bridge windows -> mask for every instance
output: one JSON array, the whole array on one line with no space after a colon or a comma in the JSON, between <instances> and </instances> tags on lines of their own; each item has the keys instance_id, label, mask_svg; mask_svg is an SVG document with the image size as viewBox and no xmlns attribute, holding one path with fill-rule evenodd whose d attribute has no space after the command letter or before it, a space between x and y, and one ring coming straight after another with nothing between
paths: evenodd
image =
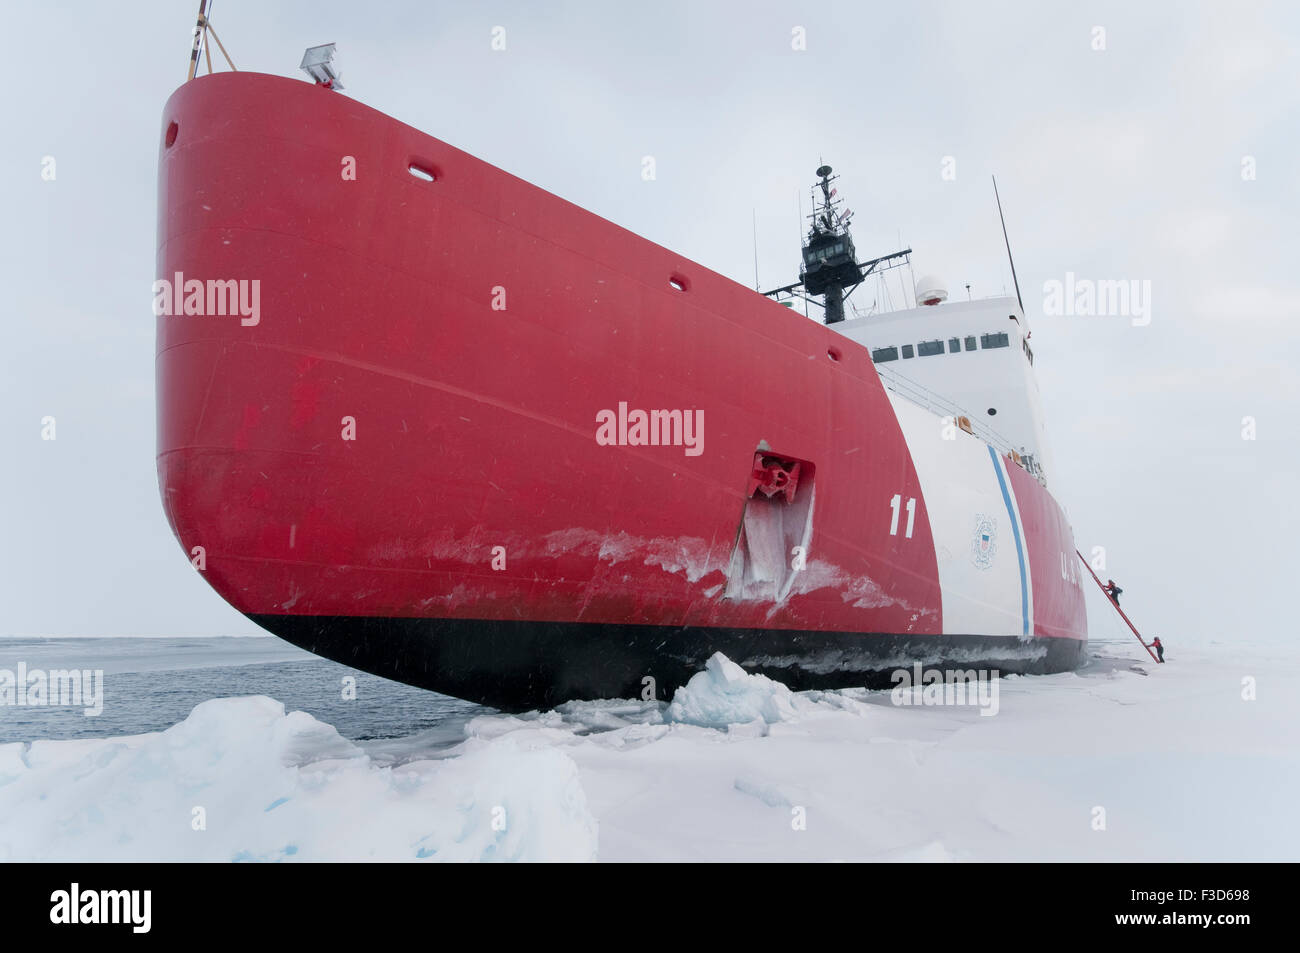
<instances>
[{"instance_id":1,"label":"bridge windows","mask_svg":"<svg viewBox=\"0 0 1300 953\"><path fill-rule=\"evenodd\" d=\"M981 336L981 345L984 349L1009 347L1009 339L1006 332L998 332L996 333L985 334Z\"/></svg>"},{"instance_id":2,"label":"bridge windows","mask_svg":"<svg viewBox=\"0 0 1300 953\"><path fill-rule=\"evenodd\" d=\"M915 357L913 345L907 344L902 346L901 350L903 359L909 359Z\"/></svg>"},{"instance_id":3,"label":"bridge windows","mask_svg":"<svg viewBox=\"0 0 1300 953\"><path fill-rule=\"evenodd\" d=\"M898 356L898 347L888 347L886 348L879 348L871 350L873 363L880 363L897 360Z\"/></svg>"},{"instance_id":4,"label":"bridge windows","mask_svg":"<svg viewBox=\"0 0 1300 953\"><path fill-rule=\"evenodd\" d=\"M975 336L965 336L965 349L967 352L976 350L977 344L977 340Z\"/></svg>"},{"instance_id":5,"label":"bridge windows","mask_svg":"<svg viewBox=\"0 0 1300 953\"><path fill-rule=\"evenodd\" d=\"M845 242L841 241L819 247L809 247L804 250L804 260L809 265L819 262L823 262L832 257L844 254L847 246Z\"/></svg>"},{"instance_id":6,"label":"bridge windows","mask_svg":"<svg viewBox=\"0 0 1300 953\"><path fill-rule=\"evenodd\" d=\"M957 337L949 338L948 345L948 353L956 353L961 351L961 339Z\"/></svg>"},{"instance_id":7,"label":"bridge windows","mask_svg":"<svg viewBox=\"0 0 1300 953\"><path fill-rule=\"evenodd\" d=\"M917 350L918 356L930 356L944 353L944 346L941 340L921 341L917 346Z\"/></svg>"}]
</instances>

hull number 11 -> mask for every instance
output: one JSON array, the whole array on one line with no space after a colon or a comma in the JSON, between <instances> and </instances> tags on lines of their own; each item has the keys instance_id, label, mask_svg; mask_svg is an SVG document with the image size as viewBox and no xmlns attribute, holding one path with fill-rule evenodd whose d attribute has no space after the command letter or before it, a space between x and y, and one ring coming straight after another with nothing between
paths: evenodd
<instances>
[{"instance_id":1,"label":"hull number 11","mask_svg":"<svg viewBox=\"0 0 1300 953\"><path fill-rule=\"evenodd\" d=\"M900 515L900 506L902 502L901 494L895 494L891 500L892 516L889 535L894 536L898 534ZM905 538L912 538L913 534L916 502L916 498L908 498L906 503L907 519L905 531Z\"/></svg>"}]
</instances>

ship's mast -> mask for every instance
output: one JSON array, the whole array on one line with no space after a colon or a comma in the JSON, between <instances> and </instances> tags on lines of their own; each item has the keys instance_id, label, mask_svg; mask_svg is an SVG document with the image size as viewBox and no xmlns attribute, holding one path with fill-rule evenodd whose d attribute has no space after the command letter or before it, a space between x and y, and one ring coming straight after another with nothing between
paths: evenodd
<instances>
[{"instance_id":1,"label":"ship's mast","mask_svg":"<svg viewBox=\"0 0 1300 953\"><path fill-rule=\"evenodd\" d=\"M780 300L783 295L805 297L824 297L825 324L834 324L845 320L844 304L852 290L881 265L886 268L899 264L911 253L909 249L862 263L858 263L849 226L853 212L841 213L842 201L830 184L838 179L829 165L822 165L815 171L820 180L811 188L813 201L810 228L801 249L802 257L799 282L763 293Z\"/></svg>"},{"instance_id":2,"label":"ship's mast","mask_svg":"<svg viewBox=\"0 0 1300 953\"><path fill-rule=\"evenodd\" d=\"M193 31L193 40L187 77L187 82L196 78L200 49L206 60L208 75L213 73L212 60L207 38L211 35L232 71L238 71L210 22L211 0L200 0L196 24Z\"/></svg>"},{"instance_id":3,"label":"ship's mast","mask_svg":"<svg viewBox=\"0 0 1300 953\"><path fill-rule=\"evenodd\" d=\"M824 296L825 324L843 322L845 291L850 290L863 280L857 267L853 245L846 221L838 212L842 202L831 187L833 169L828 165L822 165L815 171L820 180L813 188L812 224L803 248L803 263L801 278L810 294ZM818 189L821 194L818 205Z\"/></svg>"}]
</instances>

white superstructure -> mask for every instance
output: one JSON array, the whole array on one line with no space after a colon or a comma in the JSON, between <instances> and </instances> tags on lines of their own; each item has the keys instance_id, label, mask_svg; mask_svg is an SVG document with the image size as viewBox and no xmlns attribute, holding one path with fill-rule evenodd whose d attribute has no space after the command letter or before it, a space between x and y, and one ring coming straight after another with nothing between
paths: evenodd
<instances>
[{"instance_id":1,"label":"white superstructure","mask_svg":"<svg viewBox=\"0 0 1300 953\"><path fill-rule=\"evenodd\" d=\"M1013 451L1022 458L1024 467L1045 483L1052 471L1039 392L1024 317L1015 297L1001 297L962 302L948 302L850 319L831 325L836 331L868 348L884 385L894 393L937 414L968 421L972 432L1002 452Z\"/></svg>"}]
</instances>

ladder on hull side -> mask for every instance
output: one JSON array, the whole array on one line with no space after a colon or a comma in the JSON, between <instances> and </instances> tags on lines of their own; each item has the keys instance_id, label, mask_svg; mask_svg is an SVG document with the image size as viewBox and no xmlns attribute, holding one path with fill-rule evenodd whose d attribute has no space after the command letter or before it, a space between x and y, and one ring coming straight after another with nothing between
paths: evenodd
<instances>
[{"instance_id":1,"label":"ladder on hull side","mask_svg":"<svg viewBox=\"0 0 1300 953\"><path fill-rule=\"evenodd\" d=\"M1077 549L1076 554L1084 565L1107 599L1113 606L1154 661L1159 664L1159 660L1152 651L1150 646L1144 641L1134 625L1115 600L1110 597L1101 581L1087 561Z\"/></svg>"}]
</instances>

